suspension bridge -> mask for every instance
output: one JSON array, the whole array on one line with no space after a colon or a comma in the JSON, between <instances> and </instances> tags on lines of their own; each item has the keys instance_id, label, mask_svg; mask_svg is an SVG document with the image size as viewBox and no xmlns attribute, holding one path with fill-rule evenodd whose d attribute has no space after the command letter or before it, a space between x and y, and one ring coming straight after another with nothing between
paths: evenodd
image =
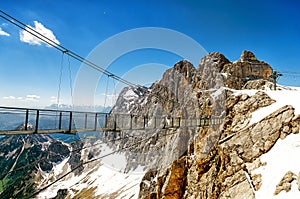
<instances>
[{"instance_id":1,"label":"suspension bridge","mask_svg":"<svg viewBox=\"0 0 300 199\"><path fill-rule=\"evenodd\" d=\"M10 126L0 125L0 135L29 134L50 134L57 133L70 134L79 132L88 132L99 131L97 132L118 131L141 130L180 128L183 127L203 127L211 125L219 125L221 122L221 118L187 118L164 116L151 116L145 115L123 114L118 114L98 112L67 111L62 110L34 109L14 107L0 107L0 122L10 123ZM12 117L14 121L7 121Z\"/></svg>"},{"instance_id":2,"label":"suspension bridge","mask_svg":"<svg viewBox=\"0 0 300 199\"><path fill-rule=\"evenodd\" d=\"M27 134L45 134L58 133L71 134L79 132L85 132L98 131L102 132L107 131L144 130L162 128L160 129L187 127L201 127L220 123L220 119L216 118L206 119L208 118L186 118L174 117L125 114L115 114L99 112L87 112L60 110L36 109L13 107L0 107L0 135ZM27 32L57 50L62 52L62 56L67 55L68 57L68 63L70 57L102 73L115 80L128 86L137 86L141 88L145 88L142 86L134 84L116 75L79 55L47 37L24 23L3 11L0 9L0 17L19 28ZM60 84L59 84L57 104L59 105L60 88ZM72 87L70 87L71 93L72 96ZM71 84L71 77L70 79L70 86Z\"/></svg>"}]
</instances>

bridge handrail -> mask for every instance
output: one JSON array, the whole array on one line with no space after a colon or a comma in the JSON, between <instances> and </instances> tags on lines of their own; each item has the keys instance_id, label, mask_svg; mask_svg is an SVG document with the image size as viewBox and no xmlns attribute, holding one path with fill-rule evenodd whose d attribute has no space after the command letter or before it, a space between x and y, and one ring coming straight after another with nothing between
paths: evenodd
<instances>
[{"instance_id":1,"label":"bridge handrail","mask_svg":"<svg viewBox=\"0 0 300 199\"><path fill-rule=\"evenodd\" d=\"M12 107L0 106L0 109L15 110L20 110L27 111L25 110L37 111L54 112L58 112L56 113L63 112L70 113L70 112L74 113L93 114L111 114L107 112L85 111L71 110L64 110L56 109L58 110L52 109L44 109L32 108L16 107Z\"/></svg>"},{"instance_id":2,"label":"bridge handrail","mask_svg":"<svg viewBox=\"0 0 300 199\"><path fill-rule=\"evenodd\" d=\"M64 110L44 109L32 108L12 107L0 106L0 115L5 114L23 114L25 115L23 126L21 131L28 132L33 129L28 128L30 116L35 116L35 124L33 133L37 133L41 131L50 132L57 130L64 133L80 132L86 129L96 131L101 129L103 131L114 131L135 130L156 128L160 128L164 129L169 128L192 127L203 127L211 125L218 125L222 123L222 118L216 117L185 118L178 116L163 115L159 116L143 115L109 112L111 113L101 112ZM55 116L55 126L48 129L44 127L40 129L41 116ZM0 130L0 134L8 131L16 132L15 128L14 130ZM79 118L79 126L74 126L75 122L77 122L76 118ZM68 126L64 128L66 121ZM51 112L56 114L46 113ZM97 121L102 118L103 120ZM68 118L66 120L62 118ZM64 126L62 125L64 121ZM76 115L81 114L83 115Z\"/></svg>"}]
</instances>

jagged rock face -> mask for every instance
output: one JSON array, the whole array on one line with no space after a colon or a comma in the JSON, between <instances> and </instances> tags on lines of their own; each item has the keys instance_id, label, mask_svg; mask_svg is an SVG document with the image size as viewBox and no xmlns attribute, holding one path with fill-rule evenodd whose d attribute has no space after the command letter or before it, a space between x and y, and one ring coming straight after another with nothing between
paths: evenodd
<instances>
[{"instance_id":1,"label":"jagged rock face","mask_svg":"<svg viewBox=\"0 0 300 199\"><path fill-rule=\"evenodd\" d=\"M247 127L251 119L251 113L258 109L258 108L263 107L270 105L276 101L272 99L268 96L268 95L261 91L258 91L254 96L250 97L246 94L245 94L238 96L230 95L229 93L231 92L226 93L229 95L227 99L227 112L226 117L224 122L224 126L222 138L226 137L230 131L231 132L236 132L242 130ZM231 128L230 129L228 133L227 129Z\"/></svg>"},{"instance_id":2,"label":"jagged rock face","mask_svg":"<svg viewBox=\"0 0 300 199\"><path fill-rule=\"evenodd\" d=\"M198 87L203 89L218 88L224 85L230 88L238 89L242 89L245 84L250 80L257 79L263 79L268 82L269 78L273 71L270 65L262 61L256 59L255 55L249 51L243 51L242 55L237 61L231 62L223 55L217 52L211 53L201 59L198 68L201 78L206 81L201 81L202 85L198 85ZM256 89L259 85L248 84L246 89Z\"/></svg>"},{"instance_id":3,"label":"jagged rock face","mask_svg":"<svg viewBox=\"0 0 300 199\"><path fill-rule=\"evenodd\" d=\"M249 51L243 51L242 55L241 55L240 59L234 62L231 62L227 59L222 54L218 53L211 53L206 56L200 61L198 69L204 79L206 79L207 87L209 88L213 88L222 86L223 84L229 88L240 89L244 86L247 81L254 79L264 79L268 80L268 79L272 73L272 69L269 64L262 61L256 59L255 55Z\"/></svg>"},{"instance_id":4,"label":"jagged rock face","mask_svg":"<svg viewBox=\"0 0 300 199\"><path fill-rule=\"evenodd\" d=\"M136 87L126 88L122 91L120 96L117 101L116 106L112 109L112 113L116 114L121 113L125 113L135 115L146 115L148 119L147 125L152 126L154 122L161 127L164 120L170 118L176 118L180 117L182 121L196 118L209 117L218 117L224 113L223 104L225 97L223 90L210 87L206 90L208 84L204 78L186 59L175 64L173 68L168 69L164 74L162 79L154 84L148 89ZM111 145L116 145L120 148L137 142L142 142L128 152L128 163L126 171L136 168L139 164L149 169L158 169L161 171L168 166L182 155L186 153L190 143L198 129L196 128L187 128L183 127L179 129L170 129L154 128L143 131L139 130L135 130L123 132L128 138L127 142L121 141ZM138 119L133 121L133 126L142 126L143 121ZM111 139L109 134L102 139ZM207 76L211 74L207 72Z\"/></svg>"},{"instance_id":5,"label":"jagged rock face","mask_svg":"<svg viewBox=\"0 0 300 199\"><path fill-rule=\"evenodd\" d=\"M148 91L148 89L147 88L137 87L125 87L121 92L120 94L121 98L118 98L117 102L116 102L114 107L111 111L111 113L124 114L128 113L129 111L133 114L136 112L138 112L140 108L139 104L141 104L143 99L142 98ZM137 105L138 106L132 106L133 103Z\"/></svg>"},{"instance_id":6,"label":"jagged rock face","mask_svg":"<svg viewBox=\"0 0 300 199\"><path fill-rule=\"evenodd\" d=\"M226 64L230 64L231 62L222 54L217 52L213 52L202 58L198 66L198 71L204 81L203 83L204 85L199 86L199 88L204 89L219 88L223 86L224 84L224 78L221 72Z\"/></svg>"},{"instance_id":7,"label":"jagged rock face","mask_svg":"<svg viewBox=\"0 0 300 199\"><path fill-rule=\"evenodd\" d=\"M201 74L206 72L204 71L213 67L215 67L218 72L222 71L225 64L227 64L231 63L224 55L218 52L211 52L213 53L209 53L208 55L201 59L200 63L199 64L198 69Z\"/></svg>"},{"instance_id":8,"label":"jagged rock face","mask_svg":"<svg viewBox=\"0 0 300 199\"><path fill-rule=\"evenodd\" d=\"M230 88L241 89L249 80L258 79L262 79L269 80L269 78L272 73L272 69L270 65L262 61L256 59L255 55L249 51L243 51L243 52L239 60L231 62L223 55L216 52L210 53L201 60L198 67L198 70L201 75L202 79L206 80L203 88L209 89L210 88L216 88L220 87L224 85Z\"/></svg>"},{"instance_id":9,"label":"jagged rock face","mask_svg":"<svg viewBox=\"0 0 300 199\"><path fill-rule=\"evenodd\" d=\"M244 149L238 152L243 160L251 162L254 159L258 157L263 153L267 152L274 144L280 136L282 134L284 134L283 128L286 126L292 126L293 124L292 118L294 117L294 111L293 107L289 106L285 106L278 110L273 113L260 122L256 124L254 124L242 131L239 131L238 134L226 142L227 146L231 145L234 146L239 145Z\"/></svg>"},{"instance_id":10,"label":"jagged rock face","mask_svg":"<svg viewBox=\"0 0 300 199\"><path fill-rule=\"evenodd\" d=\"M246 83L243 87L242 89L247 89L264 90L270 90L274 89L274 84L271 82L266 80L260 79L256 80L254 80L246 82Z\"/></svg>"},{"instance_id":11,"label":"jagged rock face","mask_svg":"<svg viewBox=\"0 0 300 199\"><path fill-rule=\"evenodd\" d=\"M134 135L134 140L129 136L127 141L113 143L120 147L141 141L138 145L128 153L128 160L127 171L141 165L150 170L144 177L145 183L141 182L140 198L214 198L231 197L233 193L237 195L240 189L244 189L242 197L247 198L253 197L253 192L244 171L246 163L254 161L262 153L256 150L257 154L249 149L245 149L241 155L230 147L225 147L224 143L234 139L238 132L249 130L249 126L251 113L261 107L267 106L275 102L264 93L260 92L253 96L234 96L229 91L224 89L224 85L233 88L241 89L243 85L252 78L266 78L273 72L269 65L256 59L252 52L244 51L240 59L232 63L223 55L219 53L210 53L201 60L197 70L186 60L177 63L164 73L162 80L155 83L148 89L132 88L125 88L119 98L116 106L112 109L112 113L127 113L140 115L144 114L148 116L150 124L154 117L163 118L171 117L192 118L200 118L204 116L217 117L225 117L224 126L201 128L160 129L141 132L134 131L124 132L128 135ZM244 139L240 145L241 150L249 146L248 139L252 140L250 131L244 135ZM273 142L267 143L261 150L266 152L276 140L280 136L275 133L271 138ZM161 134L173 134L162 139ZM258 137L260 145L265 137ZM218 144L220 138L224 145ZM258 179L257 186L259 186L259 177L255 177ZM147 137L151 139L142 142ZM233 183L238 186L230 187ZM227 169L227 165L234 165ZM258 72L258 68L263 70Z\"/></svg>"},{"instance_id":12,"label":"jagged rock face","mask_svg":"<svg viewBox=\"0 0 300 199\"><path fill-rule=\"evenodd\" d=\"M256 56L254 55L255 54L249 51L245 50L242 52L242 54L239 60L243 62L248 61L257 61Z\"/></svg>"},{"instance_id":13,"label":"jagged rock face","mask_svg":"<svg viewBox=\"0 0 300 199\"><path fill-rule=\"evenodd\" d=\"M252 124L244 125L243 129L236 131L239 122L225 123L222 137L211 149L209 153L203 153L203 147L205 144L205 135L209 134L214 131L210 128L203 128L198 131L187 155L174 162L171 167L166 170L164 174L157 176L157 182L152 180L150 188L141 187L140 198L171 198L204 198L255 198L254 190L258 190L261 185L261 175L254 174L252 171L262 165L258 157L269 151L276 142L285 132L284 128L295 128L299 131L299 125L295 123L297 119L294 114L294 109L290 106L285 106L268 116L258 123ZM250 114L259 108L272 104L274 101L260 91L253 96L233 96L228 101L227 106L228 118L225 120L230 122L237 113L237 117L245 113ZM297 178L288 173L277 186L276 194L283 190L289 190L291 182ZM254 100L258 105L253 105Z\"/></svg>"},{"instance_id":14,"label":"jagged rock face","mask_svg":"<svg viewBox=\"0 0 300 199\"><path fill-rule=\"evenodd\" d=\"M244 86L247 81L253 79L263 79L268 80L270 76L272 73L272 69L269 64L259 60L257 60L253 53L249 51L243 51L242 55L241 55L240 59L232 63L226 64L221 72L227 74L227 78L225 80L225 85L226 85L231 88L240 89Z\"/></svg>"}]
</instances>

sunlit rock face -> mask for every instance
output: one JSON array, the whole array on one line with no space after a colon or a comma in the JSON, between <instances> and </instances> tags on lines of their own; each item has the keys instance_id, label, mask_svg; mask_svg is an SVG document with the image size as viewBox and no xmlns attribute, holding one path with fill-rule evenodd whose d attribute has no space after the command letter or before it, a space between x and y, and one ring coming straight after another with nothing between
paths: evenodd
<instances>
[{"instance_id":1,"label":"sunlit rock face","mask_svg":"<svg viewBox=\"0 0 300 199\"><path fill-rule=\"evenodd\" d=\"M227 74L227 78L225 78L225 85L226 85L231 88L240 89L245 85L247 81L256 79L260 79L269 80L271 73L272 75L272 70L271 66L263 61L257 60L255 56L252 52L248 51L243 51L243 52L239 60L224 65L221 72Z\"/></svg>"},{"instance_id":2,"label":"sunlit rock face","mask_svg":"<svg viewBox=\"0 0 300 199\"><path fill-rule=\"evenodd\" d=\"M216 81L216 77L222 78L225 89L224 108L225 113L223 125L221 129L217 129L219 137L214 143L212 138L216 136L216 129L209 127L197 129L192 141L189 145L187 152L178 159L173 161L171 165L162 171L150 171L145 175L141 184L141 186L139 198L261 198L261 187L266 184L263 183L264 175L256 171L268 164L260 160L261 156L268 153L277 142L279 140L284 139L291 133L299 134L299 127L298 118L292 106L284 106L273 112L269 113L260 120L253 119L252 114L258 110L267 108L277 102L262 91L254 91L250 94L242 93L236 90L243 89L252 89L271 90L273 85L268 79L272 72L272 68L265 62L257 60L253 53L244 50L240 59L234 62L230 62L225 56L219 53L210 53L201 60L196 73L184 72L190 76L197 77L198 81L194 79L185 82L196 82L193 87L196 93L203 91L210 88L219 88L223 85ZM273 188L271 195L290 190L292 185L299 177L294 173L288 172ZM209 142L213 143L206 151ZM203 106L203 110L207 109L210 106ZM212 111L203 111L203 112L208 113ZM212 70L208 70L210 66ZM210 95L205 98L208 99Z\"/></svg>"}]
</instances>

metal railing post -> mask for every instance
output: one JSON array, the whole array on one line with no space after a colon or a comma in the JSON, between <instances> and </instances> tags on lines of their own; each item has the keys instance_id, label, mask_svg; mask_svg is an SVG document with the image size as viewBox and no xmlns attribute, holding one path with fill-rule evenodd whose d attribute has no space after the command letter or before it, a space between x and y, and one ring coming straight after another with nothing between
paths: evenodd
<instances>
[{"instance_id":1,"label":"metal railing post","mask_svg":"<svg viewBox=\"0 0 300 199\"><path fill-rule=\"evenodd\" d=\"M30 110L26 109L25 123L25 131L29 130L28 129L27 126L28 128L28 121L29 111Z\"/></svg>"},{"instance_id":2,"label":"metal railing post","mask_svg":"<svg viewBox=\"0 0 300 199\"><path fill-rule=\"evenodd\" d=\"M112 129L116 130L117 128L117 114L115 114L114 117L114 128Z\"/></svg>"},{"instance_id":3,"label":"metal railing post","mask_svg":"<svg viewBox=\"0 0 300 199\"><path fill-rule=\"evenodd\" d=\"M39 110L37 110L36 115L36 122L35 129L35 133L38 133L39 123Z\"/></svg>"},{"instance_id":4,"label":"metal railing post","mask_svg":"<svg viewBox=\"0 0 300 199\"><path fill-rule=\"evenodd\" d=\"M104 127L107 128L107 124L108 120L107 122L108 118L108 114L105 114L105 122Z\"/></svg>"},{"instance_id":5,"label":"metal railing post","mask_svg":"<svg viewBox=\"0 0 300 199\"><path fill-rule=\"evenodd\" d=\"M69 133L72 133L72 112L70 112L69 125Z\"/></svg>"},{"instance_id":6,"label":"metal railing post","mask_svg":"<svg viewBox=\"0 0 300 199\"><path fill-rule=\"evenodd\" d=\"M94 129L96 132L97 128L97 120L98 112L97 114L96 112L95 117Z\"/></svg>"},{"instance_id":7,"label":"metal railing post","mask_svg":"<svg viewBox=\"0 0 300 199\"><path fill-rule=\"evenodd\" d=\"M59 126L58 127L60 131L62 127L62 112L60 110L59 119Z\"/></svg>"},{"instance_id":8,"label":"metal railing post","mask_svg":"<svg viewBox=\"0 0 300 199\"><path fill-rule=\"evenodd\" d=\"M85 119L84 128L87 129L87 113L85 113Z\"/></svg>"},{"instance_id":9,"label":"metal railing post","mask_svg":"<svg viewBox=\"0 0 300 199\"><path fill-rule=\"evenodd\" d=\"M131 113L130 118L130 130L132 130L132 125L133 115Z\"/></svg>"}]
</instances>

